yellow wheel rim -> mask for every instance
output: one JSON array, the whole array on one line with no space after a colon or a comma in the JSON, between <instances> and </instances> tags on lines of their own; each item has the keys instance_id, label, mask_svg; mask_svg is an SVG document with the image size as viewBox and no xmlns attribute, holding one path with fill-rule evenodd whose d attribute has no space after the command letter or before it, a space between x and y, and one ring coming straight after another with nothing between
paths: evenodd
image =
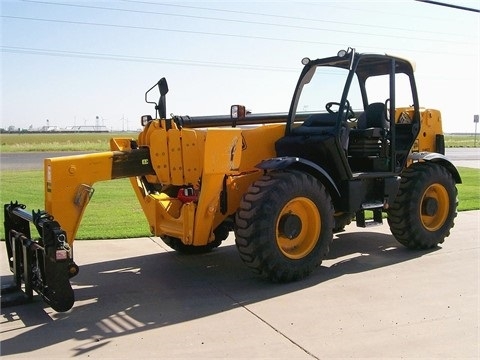
<instances>
[{"instance_id":1,"label":"yellow wheel rim","mask_svg":"<svg viewBox=\"0 0 480 360\"><path fill-rule=\"evenodd\" d=\"M443 185L436 183L429 186L425 191L422 198L420 209L420 216L423 226L430 231L435 231L443 226L448 216L450 202L448 193Z\"/></svg>"},{"instance_id":2,"label":"yellow wheel rim","mask_svg":"<svg viewBox=\"0 0 480 360\"><path fill-rule=\"evenodd\" d=\"M303 197L298 197L290 201L284 206L279 215L276 225L276 238L278 247L285 256L291 259L300 259L305 257L313 250L319 239L321 228L321 220L319 211L316 205L310 199Z\"/></svg>"}]
</instances>

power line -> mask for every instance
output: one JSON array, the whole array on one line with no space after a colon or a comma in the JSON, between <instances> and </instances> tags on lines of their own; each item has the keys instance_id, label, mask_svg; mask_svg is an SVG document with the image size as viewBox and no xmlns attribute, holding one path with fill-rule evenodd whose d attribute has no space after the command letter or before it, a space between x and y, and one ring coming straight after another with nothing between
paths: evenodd
<instances>
[{"instance_id":1,"label":"power line","mask_svg":"<svg viewBox=\"0 0 480 360\"><path fill-rule=\"evenodd\" d=\"M91 52L69 51L53 49L7 46L1 45L0 50L5 53L22 54L72 58L95 59L117 61L143 63L158 63L178 65L208 67L214 68L231 69L251 70L262 71L285 72L298 72L297 68L282 67L269 65L245 64L237 63L215 62L192 60L164 58L133 56L128 55Z\"/></svg>"},{"instance_id":2,"label":"power line","mask_svg":"<svg viewBox=\"0 0 480 360\"><path fill-rule=\"evenodd\" d=\"M324 31L337 33L356 34L361 34L370 36L381 37L399 38L403 39L418 40L435 41L451 43L458 43L458 41L454 41L441 39L433 39L427 38L409 37L401 35L386 35L380 32L372 33L338 29L333 29L295 25L290 25L283 23L274 23L236 19L228 19L204 16L180 14L174 13L150 11L139 10L131 9L115 8L103 6L75 4L55 2L34 0L21 0L21 1L30 3L81 8L122 12L145 14L151 15L152 14L176 17L192 18L196 19L229 22L253 25L271 26L275 27L299 29L303 30ZM344 23L345 25L349 25L348 23Z\"/></svg>"},{"instance_id":3,"label":"power line","mask_svg":"<svg viewBox=\"0 0 480 360\"><path fill-rule=\"evenodd\" d=\"M44 22L64 24L90 26L131 29L136 30L156 31L180 33L220 37L243 38L258 40L275 41L321 45L326 45L343 46L343 44L332 42L280 38L259 36L223 33L173 29L131 25L125 25L104 23L80 21L53 19L39 18L25 17L21 16L1 15L0 17L8 19ZM423 50L414 50L418 52L436 54L445 54L441 51ZM373 49L385 50L385 47L363 46L360 44L356 44L357 47L367 47ZM410 51L407 49L397 49L404 51Z\"/></svg>"},{"instance_id":4,"label":"power line","mask_svg":"<svg viewBox=\"0 0 480 360\"><path fill-rule=\"evenodd\" d=\"M417 33L417 29L395 27L391 26L385 26L348 22L338 21L315 18L291 16L286 15L262 13L263 12L252 12L241 10L236 10L222 9L206 7L187 5L159 3L157 2L141 0L119 0L123 2L137 4L145 4L157 6L163 6L198 10L211 11L235 14L260 16L284 19L328 23L342 25L354 26L370 28L375 28L393 30L398 30ZM422 30L423 33L442 34L446 35L465 36L462 34L453 34L450 32L443 32Z\"/></svg>"},{"instance_id":5,"label":"power line","mask_svg":"<svg viewBox=\"0 0 480 360\"><path fill-rule=\"evenodd\" d=\"M197 66L232 69L255 70L263 71L290 72L296 72L299 70L293 68L274 66L270 65L266 66L251 64L216 62L189 60L166 58L147 57L105 53L89 52L69 51L53 49L6 46L0 46L1 51L7 53L17 53L35 55L40 55L58 57L83 58L88 59L95 59L121 61L131 62L152 63L164 63L178 65Z\"/></svg>"},{"instance_id":6,"label":"power line","mask_svg":"<svg viewBox=\"0 0 480 360\"><path fill-rule=\"evenodd\" d=\"M227 37L242 38L273 41L279 41L299 43L319 44L324 45L340 45L337 43L333 43L317 41L304 40L300 40L259 36L235 34L212 32L173 29L132 25L124 25L104 23L67 20L39 18L25 17L21 16L1 15L0 17L4 18L21 20L47 22L54 23L78 25L96 26L103 27L121 28L138 30L157 31L171 32L202 35Z\"/></svg>"},{"instance_id":7,"label":"power line","mask_svg":"<svg viewBox=\"0 0 480 360\"><path fill-rule=\"evenodd\" d=\"M462 6L435 1L429 0L417 0L415 1L436 5L448 7L462 10L476 12L480 12L480 10L478 9Z\"/></svg>"}]
</instances>

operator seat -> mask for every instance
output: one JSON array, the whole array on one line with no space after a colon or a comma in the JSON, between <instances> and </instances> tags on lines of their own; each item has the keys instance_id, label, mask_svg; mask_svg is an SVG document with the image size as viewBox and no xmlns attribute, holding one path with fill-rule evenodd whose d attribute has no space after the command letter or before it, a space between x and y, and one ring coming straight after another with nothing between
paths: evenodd
<instances>
[{"instance_id":1,"label":"operator seat","mask_svg":"<svg viewBox=\"0 0 480 360\"><path fill-rule=\"evenodd\" d=\"M368 105L364 113L359 117L358 122L357 129L351 129L349 136L349 140L348 155L352 157L359 157L382 156L382 146L386 137L389 127L389 123L386 117L386 107L384 103L376 102Z\"/></svg>"},{"instance_id":2,"label":"operator seat","mask_svg":"<svg viewBox=\"0 0 480 360\"><path fill-rule=\"evenodd\" d=\"M338 114L322 113L320 114L313 114L307 118L301 126L296 127L275 142L275 148L277 157L295 157L310 161L323 168L332 177L335 182L339 183L350 178L351 174L346 155L346 148L345 144L348 144L346 127L342 125L339 132L337 125Z\"/></svg>"}]
</instances>

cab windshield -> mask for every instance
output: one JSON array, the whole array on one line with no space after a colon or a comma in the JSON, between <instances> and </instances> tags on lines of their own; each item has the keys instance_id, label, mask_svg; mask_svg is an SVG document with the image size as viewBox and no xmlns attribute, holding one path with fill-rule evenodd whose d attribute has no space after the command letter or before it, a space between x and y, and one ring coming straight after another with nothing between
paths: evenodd
<instances>
[{"instance_id":1,"label":"cab windshield","mask_svg":"<svg viewBox=\"0 0 480 360\"><path fill-rule=\"evenodd\" d=\"M311 68L309 72L306 76L307 80L303 85L294 114L294 121L298 122L307 115L312 114L337 113L349 72L349 69L340 68L329 66L317 66ZM357 77L354 75L347 98L352 109L363 110L361 95ZM309 82L307 78L311 78Z\"/></svg>"}]
</instances>

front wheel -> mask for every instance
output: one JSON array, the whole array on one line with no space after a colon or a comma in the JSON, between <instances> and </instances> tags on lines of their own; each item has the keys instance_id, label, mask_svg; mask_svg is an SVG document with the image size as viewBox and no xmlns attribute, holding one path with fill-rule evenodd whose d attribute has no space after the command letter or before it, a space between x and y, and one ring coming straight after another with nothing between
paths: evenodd
<instances>
[{"instance_id":1,"label":"front wheel","mask_svg":"<svg viewBox=\"0 0 480 360\"><path fill-rule=\"evenodd\" d=\"M287 282L301 279L309 275L321 262L328 252L330 244L333 238L333 208L330 196L323 185L313 176L297 171L285 171L283 172L272 172L263 176L250 187L244 196L236 215L235 227L236 245L243 261L261 276L277 282Z\"/></svg>"},{"instance_id":2,"label":"front wheel","mask_svg":"<svg viewBox=\"0 0 480 360\"><path fill-rule=\"evenodd\" d=\"M402 176L399 192L394 203L388 211L388 222L392 233L399 242L408 248L421 249L428 249L434 247L443 242L445 238L449 236L451 229L454 225L454 219L457 214L457 190L452 176L445 167L434 163L420 162L414 164L405 170Z\"/></svg>"}]
</instances>

